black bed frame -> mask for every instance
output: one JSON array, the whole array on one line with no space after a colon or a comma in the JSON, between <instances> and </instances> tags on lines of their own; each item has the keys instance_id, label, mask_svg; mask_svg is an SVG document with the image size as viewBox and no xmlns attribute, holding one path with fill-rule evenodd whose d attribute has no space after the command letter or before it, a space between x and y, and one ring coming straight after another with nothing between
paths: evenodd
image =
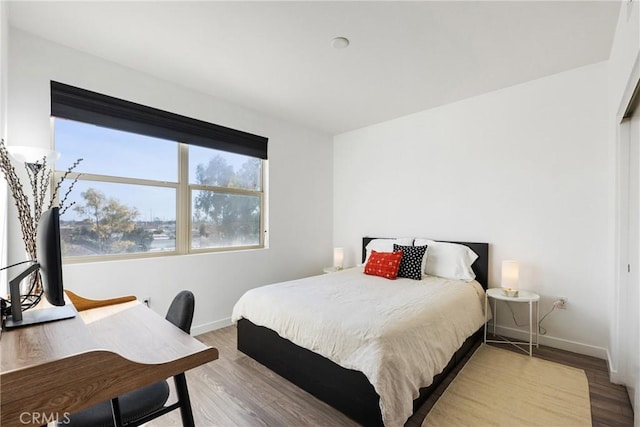
<instances>
[{"instance_id":1,"label":"black bed frame","mask_svg":"<svg viewBox=\"0 0 640 427\"><path fill-rule=\"evenodd\" d=\"M237 324L238 349L293 383L362 424L366 426L379 426L383 425L379 404L379 396L364 374L359 371L343 368L330 360L311 351L296 345L266 327L258 326L246 319L240 319ZM443 372L435 376L431 386L420 389L420 396L413 403L414 412L418 409L453 368L460 363L481 337L482 327L464 342L452 357ZM479 257L472 266L477 280L486 290L488 273L488 243L451 242L469 246ZM366 237L363 240L363 263L365 259L365 247L374 238Z\"/></svg>"}]
</instances>

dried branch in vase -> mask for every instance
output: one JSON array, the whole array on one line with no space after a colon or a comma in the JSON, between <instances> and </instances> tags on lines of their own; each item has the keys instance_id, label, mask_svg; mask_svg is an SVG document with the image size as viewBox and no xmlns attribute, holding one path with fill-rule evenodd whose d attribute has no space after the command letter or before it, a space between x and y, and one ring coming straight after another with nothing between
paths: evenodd
<instances>
[{"instance_id":1,"label":"dried branch in vase","mask_svg":"<svg viewBox=\"0 0 640 427\"><path fill-rule=\"evenodd\" d=\"M50 195L49 202L45 205L48 189L54 172L48 165L45 156L39 163L25 163L25 167L32 191L32 203L25 192L21 181L10 159L4 140L0 139L0 168L7 182L16 206L26 252L28 253L31 259L36 259L36 243L37 225L43 210L51 208L57 198L62 183L83 159L78 159L59 179ZM72 203L64 208L64 204L80 175L78 173L59 204L60 212L64 213ZM35 292L39 292L39 284L37 282Z\"/></svg>"}]
</instances>

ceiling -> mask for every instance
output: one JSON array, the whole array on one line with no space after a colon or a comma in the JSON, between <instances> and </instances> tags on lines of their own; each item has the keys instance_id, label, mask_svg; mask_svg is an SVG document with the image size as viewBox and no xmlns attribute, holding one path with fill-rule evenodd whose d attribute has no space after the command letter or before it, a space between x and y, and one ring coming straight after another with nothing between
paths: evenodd
<instances>
[{"instance_id":1,"label":"ceiling","mask_svg":"<svg viewBox=\"0 0 640 427\"><path fill-rule=\"evenodd\" d=\"M609 57L621 2L614 1L547 1L338 2L317 1L291 2L149 1L105 2L11 1L8 5L10 25L62 44L268 115L303 124L333 135L592 63L605 60ZM352 42L347 49L334 49L330 42L335 36L345 36Z\"/></svg>"}]
</instances>

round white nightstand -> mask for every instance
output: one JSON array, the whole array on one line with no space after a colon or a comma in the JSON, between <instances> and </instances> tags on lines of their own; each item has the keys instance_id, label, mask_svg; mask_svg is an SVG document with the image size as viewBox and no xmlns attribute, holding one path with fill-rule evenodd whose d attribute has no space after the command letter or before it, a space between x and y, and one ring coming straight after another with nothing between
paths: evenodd
<instances>
[{"instance_id":1,"label":"round white nightstand","mask_svg":"<svg viewBox=\"0 0 640 427\"><path fill-rule=\"evenodd\" d=\"M484 342L507 344L512 344L519 348L530 356L532 356L532 348L534 344L534 324L535 326L535 347L539 346L539 332L538 328L539 318L539 306L540 296L534 292L523 290L519 290L517 297L512 297L505 295L502 288L489 288L485 294L485 314L484 337ZM498 300L516 303L528 303L529 307L529 341L525 342L511 341L505 338L501 340L487 340L488 314L488 303L489 297L493 299L493 333L495 337L496 335L497 312L496 307ZM536 309L536 322L533 321L533 308L534 302ZM528 352L520 346L527 345L529 346Z\"/></svg>"}]
</instances>

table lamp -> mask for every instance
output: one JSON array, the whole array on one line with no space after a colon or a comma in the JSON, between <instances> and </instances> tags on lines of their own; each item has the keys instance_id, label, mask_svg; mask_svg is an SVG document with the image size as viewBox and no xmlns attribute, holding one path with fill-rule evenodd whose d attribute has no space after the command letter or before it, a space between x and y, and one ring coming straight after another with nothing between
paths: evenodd
<instances>
[{"instance_id":1,"label":"table lamp","mask_svg":"<svg viewBox=\"0 0 640 427\"><path fill-rule=\"evenodd\" d=\"M7 150L11 156L21 163L25 163L34 173L38 173L42 166L42 162L45 157L47 162L55 162L60 157L60 153L52 150L39 147L25 146L8 146Z\"/></svg>"},{"instance_id":2,"label":"table lamp","mask_svg":"<svg viewBox=\"0 0 640 427\"><path fill-rule=\"evenodd\" d=\"M502 261L502 274L501 285L503 289L503 293L508 296L513 297L517 297L518 295L519 267L518 261L510 260Z\"/></svg>"},{"instance_id":3,"label":"table lamp","mask_svg":"<svg viewBox=\"0 0 640 427\"><path fill-rule=\"evenodd\" d=\"M340 270L343 269L344 257L344 249L340 247L336 248L334 248L333 257L333 265L336 270Z\"/></svg>"}]
</instances>

